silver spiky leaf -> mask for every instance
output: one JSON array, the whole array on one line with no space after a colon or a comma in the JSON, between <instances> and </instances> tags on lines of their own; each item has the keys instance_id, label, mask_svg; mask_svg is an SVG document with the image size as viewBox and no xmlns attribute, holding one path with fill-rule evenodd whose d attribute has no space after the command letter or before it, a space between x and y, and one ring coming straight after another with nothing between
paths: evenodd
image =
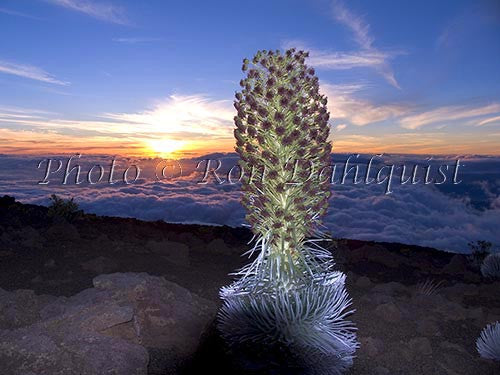
<instances>
[{"instance_id":1,"label":"silver spiky leaf","mask_svg":"<svg viewBox=\"0 0 500 375\"><path fill-rule=\"evenodd\" d=\"M224 304L219 314L219 328L225 340L234 346L250 343L272 347L278 345L288 348L290 355L305 367L307 372L317 374L341 374L352 365L354 353L358 346L356 339L355 328L352 323L346 320L346 316L354 311L350 309L351 301L344 287L345 274L334 272L322 281L315 281L305 285L299 284L288 289L283 288L257 293L242 294L237 290L239 283L232 289L228 288L223 291Z\"/></svg>"},{"instance_id":2,"label":"silver spiky leaf","mask_svg":"<svg viewBox=\"0 0 500 375\"><path fill-rule=\"evenodd\" d=\"M439 290L441 289L444 282L441 280L442 281L437 281L430 279L426 279L426 280L418 283L416 287L416 293L421 295L430 296L438 294Z\"/></svg>"},{"instance_id":3,"label":"silver spiky leaf","mask_svg":"<svg viewBox=\"0 0 500 375\"><path fill-rule=\"evenodd\" d=\"M489 254L484 260L481 266L481 272L484 277L489 278L495 278L500 279L500 253L496 253L492 254Z\"/></svg>"},{"instance_id":4,"label":"silver spiky leaf","mask_svg":"<svg viewBox=\"0 0 500 375\"><path fill-rule=\"evenodd\" d=\"M491 359L498 361L500 361L500 322L497 321L496 323L490 324L482 331L480 336L477 340L476 345L477 350L482 358Z\"/></svg>"}]
</instances>

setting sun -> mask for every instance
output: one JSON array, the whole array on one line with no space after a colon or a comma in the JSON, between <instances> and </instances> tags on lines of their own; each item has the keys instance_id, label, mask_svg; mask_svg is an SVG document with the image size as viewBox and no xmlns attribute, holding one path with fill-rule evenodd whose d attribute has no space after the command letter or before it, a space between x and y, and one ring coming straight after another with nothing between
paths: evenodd
<instances>
[{"instance_id":1,"label":"setting sun","mask_svg":"<svg viewBox=\"0 0 500 375\"><path fill-rule=\"evenodd\" d=\"M159 139L155 140L150 140L148 143L149 148L152 153L164 155L173 153L181 150L185 143L185 142L177 140L169 139Z\"/></svg>"}]
</instances>

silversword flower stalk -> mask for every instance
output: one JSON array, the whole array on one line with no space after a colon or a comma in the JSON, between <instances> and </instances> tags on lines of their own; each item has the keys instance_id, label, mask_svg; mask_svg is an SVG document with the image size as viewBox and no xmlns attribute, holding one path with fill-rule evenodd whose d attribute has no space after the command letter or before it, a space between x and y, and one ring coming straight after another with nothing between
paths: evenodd
<instances>
[{"instance_id":1,"label":"silversword flower stalk","mask_svg":"<svg viewBox=\"0 0 500 375\"><path fill-rule=\"evenodd\" d=\"M248 74L240 83L242 90L235 95L236 112L234 136L242 170L258 170L257 174L242 176L243 204L247 210L246 219L254 235L254 246L248 253L258 252L253 262L235 273L239 278L232 284L221 289L221 296L224 301L219 317L219 329L229 343L235 345L252 343L286 347L292 356L299 358L311 373L337 374L342 372L351 365L354 352L358 346L353 325L346 320L351 302L344 287L345 275L335 270L331 253L319 245L326 237L320 230L322 217L326 212L330 195L330 185L320 180L316 172L330 160L330 149L327 98L319 92L319 82L314 70L306 65L307 52L290 49L283 54L279 51L258 51L252 60L244 59L242 69ZM305 352L309 358L322 358L321 362L329 364L327 370L304 357Z\"/></svg>"}]
</instances>

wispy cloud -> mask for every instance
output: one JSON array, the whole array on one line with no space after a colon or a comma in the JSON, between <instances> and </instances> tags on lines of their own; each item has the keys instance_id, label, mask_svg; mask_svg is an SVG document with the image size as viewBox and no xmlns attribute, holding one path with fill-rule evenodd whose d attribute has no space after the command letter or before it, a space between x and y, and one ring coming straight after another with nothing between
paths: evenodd
<instances>
[{"instance_id":1,"label":"wispy cloud","mask_svg":"<svg viewBox=\"0 0 500 375\"><path fill-rule=\"evenodd\" d=\"M408 153L432 155L485 154L498 155L498 144L499 140L498 136L493 133L485 137L473 132L452 132L432 131L428 132L416 131L394 131L394 132L382 134L351 134L344 132L335 135L333 144L335 152L339 152L356 153L360 152L375 153L399 153L403 154Z\"/></svg>"},{"instance_id":2,"label":"wispy cloud","mask_svg":"<svg viewBox=\"0 0 500 375\"><path fill-rule=\"evenodd\" d=\"M398 84L391 69L388 64L388 61L397 55L404 53L401 51L385 52L378 50L362 50L349 52L322 50L310 47L302 41L294 40L284 42L282 47L286 49L293 47L309 51L308 63L313 66L319 69L336 70L346 70L356 68L370 68L374 69L379 73L393 86L399 88Z\"/></svg>"},{"instance_id":3,"label":"wispy cloud","mask_svg":"<svg viewBox=\"0 0 500 375\"><path fill-rule=\"evenodd\" d=\"M500 123L500 116L497 116L489 118L483 120L476 124L479 126L481 126L492 123Z\"/></svg>"},{"instance_id":4,"label":"wispy cloud","mask_svg":"<svg viewBox=\"0 0 500 375\"><path fill-rule=\"evenodd\" d=\"M383 121L400 116L409 111L409 107L405 105L392 103L386 104L376 104L367 99L361 98L358 93L365 88L365 84L354 84L334 85L325 83L321 83L320 87L322 92L329 98L328 107L334 119L346 120L355 125L362 126Z\"/></svg>"},{"instance_id":5,"label":"wispy cloud","mask_svg":"<svg viewBox=\"0 0 500 375\"><path fill-rule=\"evenodd\" d=\"M232 119L234 115L234 111L229 100L214 100L205 95L173 95L159 101L150 108L142 111L119 113L106 113L96 116L94 120L64 119L57 115L30 109L0 107L0 126L8 124L17 124L45 130L56 131L63 129L85 130L111 136L122 134L141 137L146 136L156 137L169 136L181 136L189 134L192 139L205 139L222 138L233 139L232 128Z\"/></svg>"},{"instance_id":6,"label":"wispy cloud","mask_svg":"<svg viewBox=\"0 0 500 375\"><path fill-rule=\"evenodd\" d=\"M400 125L404 128L411 129L416 129L429 124L442 124L448 122L495 114L500 112L500 102L491 104L473 107L471 106L446 106L437 108L432 110L410 115L404 117L399 120Z\"/></svg>"},{"instance_id":7,"label":"wispy cloud","mask_svg":"<svg viewBox=\"0 0 500 375\"><path fill-rule=\"evenodd\" d=\"M232 133L228 130L232 125L232 119L234 115L234 111L229 100L214 100L204 95L173 95L160 101L152 108L144 111L133 113L109 113L104 115L104 118L124 123L131 124L135 127L139 126L140 130L168 133L190 133L194 136L224 137L228 137L232 138Z\"/></svg>"},{"instance_id":8,"label":"wispy cloud","mask_svg":"<svg viewBox=\"0 0 500 375\"><path fill-rule=\"evenodd\" d=\"M308 63L317 68L336 70L343 70L361 67L377 67L384 63L390 57L386 54L379 51L363 51L345 52L322 50L312 48L302 41L295 40L286 42L282 45L285 49L293 47L309 51Z\"/></svg>"},{"instance_id":9,"label":"wispy cloud","mask_svg":"<svg viewBox=\"0 0 500 375\"><path fill-rule=\"evenodd\" d=\"M145 37L126 37L122 38L113 38L112 41L119 43L130 44L145 43L161 41L162 40L161 38Z\"/></svg>"},{"instance_id":10,"label":"wispy cloud","mask_svg":"<svg viewBox=\"0 0 500 375\"><path fill-rule=\"evenodd\" d=\"M123 25L128 25L129 21L126 16L125 12L123 8L103 1L79 0L44 0L50 3L75 11L82 13L97 19Z\"/></svg>"},{"instance_id":11,"label":"wispy cloud","mask_svg":"<svg viewBox=\"0 0 500 375\"><path fill-rule=\"evenodd\" d=\"M463 48L463 42L469 37L478 31L478 27L489 22L490 17L495 18L495 12L498 18L500 15L498 2L494 0L493 1L473 2L464 8L448 21L436 40L435 45L436 49L447 48Z\"/></svg>"},{"instance_id":12,"label":"wispy cloud","mask_svg":"<svg viewBox=\"0 0 500 375\"><path fill-rule=\"evenodd\" d=\"M30 108L19 107L5 106L0 106L0 114L6 113L23 114L32 114L41 115L43 114L48 115L52 115L56 113L49 111L40 109Z\"/></svg>"},{"instance_id":13,"label":"wispy cloud","mask_svg":"<svg viewBox=\"0 0 500 375\"><path fill-rule=\"evenodd\" d=\"M71 83L63 81L57 79L49 73L38 67L30 65L20 64L4 61L0 60L0 73L14 75L30 79L48 83L66 86Z\"/></svg>"},{"instance_id":14,"label":"wispy cloud","mask_svg":"<svg viewBox=\"0 0 500 375\"><path fill-rule=\"evenodd\" d=\"M365 97L363 91L369 88L365 83L343 84L336 85L321 81L320 89L329 99L328 108L332 115L333 121L346 122L353 125L362 126L390 121L405 129L416 130L427 125L434 125L434 129L442 129L447 125L456 125L456 124L481 126L500 122L500 103L493 103L474 105L449 105L430 109L419 106L414 103L397 103L393 102L383 103L377 103Z\"/></svg>"},{"instance_id":15,"label":"wispy cloud","mask_svg":"<svg viewBox=\"0 0 500 375\"><path fill-rule=\"evenodd\" d=\"M400 50L389 50L385 51L378 49L374 46L374 38L370 32L370 25L364 21L362 17L356 15L348 9L339 1L334 1L332 7L332 12L335 20L345 26L352 32L355 42L361 48L356 51L335 51L313 48L300 40L292 40L284 43L284 48L295 47L301 49L308 50L310 54L308 61L311 65L321 69L342 70L357 68L370 68L375 70L379 74L391 85L397 88L400 88L389 62L397 56L406 53Z\"/></svg>"},{"instance_id":16,"label":"wispy cloud","mask_svg":"<svg viewBox=\"0 0 500 375\"><path fill-rule=\"evenodd\" d=\"M215 100L205 95L173 95L158 102L150 108L141 111L120 113L106 113L89 120L75 119L66 119L57 114L51 114L29 109L0 107L0 130L9 135L9 139L15 138L16 131L23 142L28 142L27 134L45 134L51 137L44 137L44 148L49 150L52 144L58 144L58 149L62 149L73 150L83 145L92 146L93 152L98 152L99 148L106 150L112 148L122 153L143 154L151 151L148 145L155 141L170 140L185 141L186 151L231 149L234 144L232 129L232 119L234 111L229 100ZM78 142L71 144L70 140L78 134ZM14 152L15 145L11 143L9 152ZM0 144L0 151L5 147ZM40 136L33 139L41 140Z\"/></svg>"},{"instance_id":17,"label":"wispy cloud","mask_svg":"<svg viewBox=\"0 0 500 375\"><path fill-rule=\"evenodd\" d=\"M370 26L362 17L357 15L350 10L339 0L332 1L333 16L336 21L346 26L353 33L354 39L362 50L350 57L364 57L364 59L358 60L354 59L353 61L363 61L366 66L371 66L386 79L386 81L396 88L400 88L393 71L388 61L398 54L402 53L401 51L389 53L381 51L373 45L375 40L370 31ZM329 66L325 61L329 59L332 61L328 64L332 67L339 65L338 61L342 62L346 57L331 54L327 54L322 57L325 62L325 66ZM339 56L344 58L339 60Z\"/></svg>"},{"instance_id":18,"label":"wispy cloud","mask_svg":"<svg viewBox=\"0 0 500 375\"><path fill-rule=\"evenodd\" d=\"M25 129L43 131L54 134L59 132L78 131L82 133L95 132L93 133L106 134L117 133L117 127L109 122L97 121L66 120L62 118L60 114L48 111L27 108L11 107L0 107L0 128L16 129Z\"/></svg>"},{"instance_id":19,"label":"wispy cloud","mask_svg":"<svg viewBox=\"0 0 500 375\"><path fill-rule=\"evenodd\" d=\"M373 48L373 44L374 40L370 33L370 25L365 22L363 18L355 14L345 7L345 5L341 1L335 0L332 2L333 8L333 14L335 19L349 28L353 32L354 38L360 47L368 50Z\"/></svg>"},{"instance_id":20,"label":"wispy cloud","mask_svg":"<svg viewBox=\"0 0 500 375\"><path fill-rule=\"evenodd\" d=\"M9 9L4 8L0 8L0 13L4 13L5 14L19 17L28 18L32 19L41 20L41 18L24 13Z\"/></svg>"}]
</instances>

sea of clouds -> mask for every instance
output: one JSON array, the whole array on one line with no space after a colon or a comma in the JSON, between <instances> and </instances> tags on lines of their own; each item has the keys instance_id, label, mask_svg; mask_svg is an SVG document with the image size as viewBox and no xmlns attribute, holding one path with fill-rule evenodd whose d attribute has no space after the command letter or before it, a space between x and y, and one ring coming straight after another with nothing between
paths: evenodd
<instances>
[{"instance_id":1,"label":"sea of clouds","mask_svg":"<svg viewBox=\"0 0 500 375\"><path fill-rule=\"evenodd\" d=\"M245 213L240 201L240 184L219 183L211 173L204 184L200 184L206 167L206 161L197 166L200 160L213 159L211 166L216 166L216 159L221 160L222 166L219 171L227 170L238 162L236 154L213 154L198 158L169 162L150 159L131 159L115 157L114 185L108 181L112 156L82 156L71 161L70 167L80 165L82 184L75 184L76 169L70 174L66 184L62 183L69 156L53 156L52 171L58 166L57 159L62 161L61 170L45 178L48 157L0 155L0 195L9 194L24 203L48 205L50 193L65 197L73 197L85 212L111 216L132 217L145 220L163 220L167 222L196 223L236 226L243 225ZM386 183L352 184L352 174L344 184L331 184L333 194L324 224L333 237L422 245L454 252L467 252L469 241L486 240L500 246L500 158L471 156L460 158L459 184L453 184L451 178L452 168L448 171L449 181L440 185L419 183L400 185L396 177L391 186L392 194L386 194ZM411 169L416 163L423 166L430 163L434 171L443 163L454 165L456 156L429 161L420 156L402 155L388 155L375 159L373 174L384 165L403 163ZM101 164L106 172L101 182L91 184L86 180L91 166ZM370 156L350 156L359 166L360 180ZM349 155L333 155L333 161L343 167ZM99 168L95 166L90 179L95 182L99 174ZM134 164L141 169L141 176L133 182L136 171ZM123 183L123 172L129 168L127 175L130 184ZM227 175L220 173L221 178L226 179ZM180 177L179 164L183 170Z\"/></svg>"}]
</instances>

